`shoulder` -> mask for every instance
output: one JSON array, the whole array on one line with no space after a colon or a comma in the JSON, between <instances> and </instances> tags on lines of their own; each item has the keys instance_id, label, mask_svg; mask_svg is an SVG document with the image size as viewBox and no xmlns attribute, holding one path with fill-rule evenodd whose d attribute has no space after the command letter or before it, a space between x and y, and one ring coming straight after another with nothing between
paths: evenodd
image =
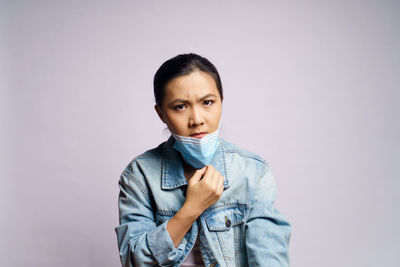
<instances>
[{"instance_id":1,"label":"shoulder","mask_svg":"<svg viewBox=\"0 0 400 267\"><path fill-rule=\"evenodd\" d=\"M163 142L156 147L148 150L136 156L132 161L149 159L154 158L161 157L162 155L163 149L163 145L167 142Z\"/></svg>"},{"instance_id":2,"label":"shoulder","mask_svg":"<svg viewBox=\"0 0 400 267\"><path fill-rule=\"evenodd\" d=\"M238 146L222 138L220 138L221 143L223 146L224 153L226 158L227 166L241 166L241 169L246 170L251 173L255 174L258 176L266 172L269 168L269 163L260 155Z\"/></svg>"},{"instance_id":3,"label":"shoulder","mask_svg":"<svg viewBox=\"0 0 400 267\"><path fill-rule=\"evenodd\" d=\"M158 145L158 146L148 150L134 157L124 169L122 175L136 180L143 180L146 176L145 174L147 169L157 169L156 166L161 166L161 161L163 152L163 148L165 141Z\"/></svg>"},{"instance_id":4,"label":"shoulder","mask_svg":"<svg viewBox=\"0 0 400 267\"><path fill-rule=\"evenodd\" d=\"M238 156L244 159L246 159L264 164L268 164L266 160L264 158L257 154L249 151L223 139L224 138L220 138L220 141L223 145L224 152L229 155L229 154L233 154Z\"/></svg>"}]
</instances>

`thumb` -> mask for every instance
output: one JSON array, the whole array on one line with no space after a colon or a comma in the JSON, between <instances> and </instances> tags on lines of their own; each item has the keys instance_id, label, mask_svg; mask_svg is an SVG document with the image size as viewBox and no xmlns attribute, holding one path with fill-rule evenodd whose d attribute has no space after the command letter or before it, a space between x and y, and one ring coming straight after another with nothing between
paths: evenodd
<instances>
[{"instance_id":1,"label":"thumb","mask_svg":"<svg viewBox=\"0 0 400 267\"><path fill-rule=\"evenodd\" d=\"M202 177L206 171L207 170L207 166L204 166L203 168L196 170L193 176L191 177L190 182L191 183L197 183Z\"/></svg>"}]
</instances>

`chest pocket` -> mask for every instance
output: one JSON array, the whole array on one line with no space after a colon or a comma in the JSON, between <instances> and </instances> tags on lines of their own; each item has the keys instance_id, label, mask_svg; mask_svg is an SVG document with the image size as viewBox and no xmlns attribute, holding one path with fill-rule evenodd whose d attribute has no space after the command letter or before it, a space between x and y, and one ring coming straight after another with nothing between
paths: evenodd
<instances>
[{"instance_id":1,"label":"chest pocket","mask_svg":"<svg viewBox=\"0 0 400 267\"><path fill-rule=\"evenodd\" d=\"M236 204L233 206L229 206L228 208L224 208L219 210L214 210L214 212L208 215L205 220L208 228L211 231L229 231L231 228L244 222L245 218L245 209L246 211L245 205Z\"/></svg>"},{"instance_id":2,"label":"chest pocket","mask_svg":"<svg viewBox=\"0 0 400 267\"><path fill-rule=\"evenodd\" d=\"M246 222L248 207L244 204L235 204L237 203L214 208L205 218L205 223L208 229L213 248L218 255L223 259L224 259L227 266L240 266L241 258L245 249L245 220Z\"/></svg>"}]
</instances>

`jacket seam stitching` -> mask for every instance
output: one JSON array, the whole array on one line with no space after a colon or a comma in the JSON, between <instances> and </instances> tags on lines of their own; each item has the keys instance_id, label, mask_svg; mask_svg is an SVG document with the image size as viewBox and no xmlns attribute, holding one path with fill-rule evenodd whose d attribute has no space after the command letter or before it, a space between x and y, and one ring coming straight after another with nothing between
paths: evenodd
<instances>
[{"instance_id":1,"label":"jacket seam stitching","mask_svg":"<svg viewBox=\"0 0 400 267\"><path fill-rule=\"evenodd\" d=\"M256 182L254 190L255 188L256 190L256 188L261 180L265 175L268 172L269 168L269 164L267 163L264 164L264 168L263 170L259 176ZM251 203L250 201L251 207L251 208L255 208L253 207L256 206L257 202L254 198L255 197L251 198ZM253 195L254 197L254 193L253 191Z\"/></svg>"},{"instance_id":2,"label":"jacket seam stitching","mask_svg":"<svg viewBox=\"0 0 400 267\"><path fill-rule=\"evenodd\" d=\"M138 156L134 159L139 160L137 159L141 160L139 159L154 158L158 158L161 156L159 155L141 155L139 156Z\"/></svg>"},{"instance_id":3,"label":"jacket seam stitching","mask_svg":"<svg viewBox=\"0 0 400 267\"><path fill-rule=\"evenodd\" d=\"M146 189L144 189L143 185L141 183L136 177L131 174L129 174L128 179L130 181L134 183L145 195L147 200L150 201L150 197L149 194Z\"/></svg>"},{"instance_id":4,"label":"jacket seam stitching","mask_svg":"<svg viewBox=\"0 0 400 267\"><path fill-rule=\"evenodd\" d=\"M256 160L260 162L266 163L266 161L260 156L255 154L249 153L244 152L240 150L225 150L226 153L234 153L238 154L243 157L248 158L250 158Z\"/></svg>"}]
</instances>

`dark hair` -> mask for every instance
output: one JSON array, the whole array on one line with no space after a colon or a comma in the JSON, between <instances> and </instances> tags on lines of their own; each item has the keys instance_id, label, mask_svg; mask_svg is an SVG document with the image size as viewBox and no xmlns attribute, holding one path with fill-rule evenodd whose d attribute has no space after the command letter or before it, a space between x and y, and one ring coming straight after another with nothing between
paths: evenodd
<instances>
[{"instance_id":1,"label":"dark hair","mask_svg":"<svg viewBox=\"0 0 400 267\"><path fill-rule=\"evenodd\" d=\"M215 66L207 59L198 55L193 53L187 54L181 54L174 57L168 60L161 65L155 74L153 83L155 100L157 105L162 109L162 101L165 96L165 87L169 81L180 76L187 75L195 71L202 71L207 73L214 79L222 101L223 97L223 91L220 77L218 72Z\"/></svg>"}]
</instances>

